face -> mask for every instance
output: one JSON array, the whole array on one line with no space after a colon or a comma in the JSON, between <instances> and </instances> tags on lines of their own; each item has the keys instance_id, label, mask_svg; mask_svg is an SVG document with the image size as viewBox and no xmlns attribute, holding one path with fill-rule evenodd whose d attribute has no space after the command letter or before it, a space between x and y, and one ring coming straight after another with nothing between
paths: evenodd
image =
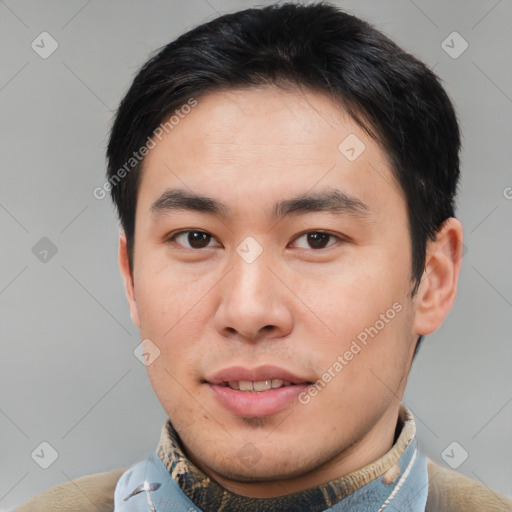
<instances>
[{"instance_id":1,"label":"face","mask_svg":"<svg viewBox=\"0 0 512 512\"><path fill-rule=\"evenodd\" d=\"M384 152L342 109L321 93L262 88L212 93L197 98L198 103L146 156L137 202L133 277L126 269L126 247L122 239L120 252L133 319L140 331L161 353L147 368L152 387L180 436L187 454L196 464L227 487L247 495L281 495L327 481L375 460L392 446L398 410L418 333L415 325L416 305L411 297L411 248L404 195L395 181Z\"/></svg>"}]
</instances>

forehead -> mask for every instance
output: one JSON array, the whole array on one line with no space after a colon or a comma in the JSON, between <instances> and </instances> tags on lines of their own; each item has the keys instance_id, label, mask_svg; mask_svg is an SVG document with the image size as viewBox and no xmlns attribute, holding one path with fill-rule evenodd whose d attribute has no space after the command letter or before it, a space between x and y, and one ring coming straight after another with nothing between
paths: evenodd
<instances>
[{"instance_id":1,"label":"forehead","mask_svg":"<svg viewBox=\"0 0 512 512\"><path fill-rule=\"evenodd\" d=\"M165 188L177 186L192 189L205 195L213 189L218 197L225 197L227 201L258 200L268 210L268 200L295 196L326 187L336 187L368 204L373 204L378 210L382 195L404 197L395 179L385 152L342 108L324 93L308 90L284 90L274 87L256 88L211 92L197 98L197 105L179 118L179 122L159 139L154 138L155 144L145 159L139 193L154 202Z\"/></svg>"},{"instance_id":2,"label":"forehead","mask_svg":"<svg viewBox=\"0 0 512 512\"><path fill-rule=\"evenodd\" d=\"M242 145L246 148L252 148L253 152L244 154L246 158L266 154L266 150L274 151L279 147L283 159L288 158L300 161L300 156L311 156L311 146L321 147L327 150L338 147L336 143L344 131L357 133L363 138L367 138L366 134L345 111L340 104L336 103L324 93L307 89L290 89L286 90L273 86L238 89L208 92L197 99L197 106L181 119L169 134L174 134L175 146L183 142L195 142L197 151L206 157L214 158L218 154L235 150Z\"/></svg>"}]
</instances>

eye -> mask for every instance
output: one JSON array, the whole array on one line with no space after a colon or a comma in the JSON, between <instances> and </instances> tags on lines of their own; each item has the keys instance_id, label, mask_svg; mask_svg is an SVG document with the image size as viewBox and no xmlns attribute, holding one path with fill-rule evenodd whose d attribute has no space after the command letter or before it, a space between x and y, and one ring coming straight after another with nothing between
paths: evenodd
<instances>
[{"instance_id":1,"label":"eye","mask_svg":"<svg viewBox=\"0 0 512 512\"><path fill-rule=\"evenodd\" d=\"M203 249L208 248L210 241L215 240L213 236L208 233L202 231L196 230L185 230L174 234L170 236L167 240L176 242L180 245L187 248L192 249Z\"/></svg>"},{"instance_id":2,"label":"eye","mask_svg":"<svg viewBox=\"0 0 512 512\"><path fill-rule=\"evenodd\" d=\"M295 244L299 239L305 238L306 242L311 247L306 247L302 246L301 248L305 248L322 249L329 247L334 244L327 245L328 239L334 239L341 240L341 238L332 234L326 232L320 231L311 231L301 235L295 239Z\"/></svg>"}]
</instances>

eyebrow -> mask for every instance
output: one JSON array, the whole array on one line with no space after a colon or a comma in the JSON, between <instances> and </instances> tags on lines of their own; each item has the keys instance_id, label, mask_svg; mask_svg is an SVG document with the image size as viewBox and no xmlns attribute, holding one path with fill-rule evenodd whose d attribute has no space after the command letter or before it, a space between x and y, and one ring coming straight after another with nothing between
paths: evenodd
<instances>
[{"instance_id":1,"label":"eyebrow","mask_svg":"<svg viewBox=\"0 0 512 512\"><path fill-rule=\"evenodd\" d=\"M325 212L337 215L346 215L354 217L367 217L370 213L369 207L356 197L340 190L330 188L323 191L312 193L308 193L276 203L268 214L274 218L281 218L285 216L318 212ZM175 211L195 211L225 218L229 216L231 211L227 205L215 199L205 196L194 194L179 188L167 189L151 206L150 210L155 217Z\"/></svg>"}]
</instances>

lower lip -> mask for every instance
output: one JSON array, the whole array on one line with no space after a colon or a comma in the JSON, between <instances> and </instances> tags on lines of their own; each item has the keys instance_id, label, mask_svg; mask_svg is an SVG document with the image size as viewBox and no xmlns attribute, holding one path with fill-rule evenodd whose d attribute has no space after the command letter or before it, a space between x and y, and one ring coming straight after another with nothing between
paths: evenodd
<instances>
[{"instance_id":1,"label":"lower lip","mask_svg":"<svg viewBox=\"0 0 512 512\"><path fill-rule=\"evenodd\" d=\"M237 416L244 417L262 417L274 415L282 411L298 400L298 396L308 388L308 384L298 384L269 390L260 392L255 392L235 390L227 386L209 384L209 385L217 399L225 408Z\"/></svg>"}]
</instances>

